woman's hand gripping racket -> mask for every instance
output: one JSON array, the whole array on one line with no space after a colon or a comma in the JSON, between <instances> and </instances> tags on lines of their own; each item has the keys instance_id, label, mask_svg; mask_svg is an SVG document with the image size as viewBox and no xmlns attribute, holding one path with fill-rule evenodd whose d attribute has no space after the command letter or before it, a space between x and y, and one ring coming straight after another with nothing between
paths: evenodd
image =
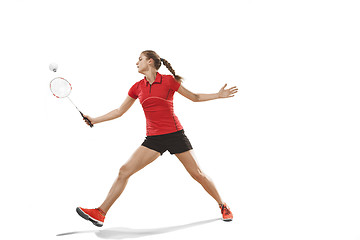
<instances>
[{"instance_id":1,"label":"woman's hand gripping racket","mask_svg":"<svg viewBox=\"0 0 360 240\"><path fill-rule=\"evenodd\" d=\"M66 79L59 77L55 78L50 82L50 89L54 96L58 98L68 98L70 101L75 107L79 112L83 118L88 124L91 127L93 127L93 125L89 119L83 115L83 114L72 101L69 97L70 94L72 89L71 85Z\"/></svg>"}]
</instances>

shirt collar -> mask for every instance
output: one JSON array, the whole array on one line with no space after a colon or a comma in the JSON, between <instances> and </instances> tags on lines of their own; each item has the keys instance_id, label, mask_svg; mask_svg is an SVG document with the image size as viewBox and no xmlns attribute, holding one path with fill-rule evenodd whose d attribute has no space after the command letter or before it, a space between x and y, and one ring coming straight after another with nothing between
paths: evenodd
<instances>
[{"instance_id":1,"label":"shirt collar","mask_svg":"<svg viewBox=\"0 0 360 240\"><path fill-rule=\"evenodd\" d=\"M154 82L153 83L153 84L157 83L161 84L162 82L162 75L157 72L156 78ZM146 75L143 80L145 81L147 87L149 84L149 83L146 79Z\"/></svg>"}]
</instances>

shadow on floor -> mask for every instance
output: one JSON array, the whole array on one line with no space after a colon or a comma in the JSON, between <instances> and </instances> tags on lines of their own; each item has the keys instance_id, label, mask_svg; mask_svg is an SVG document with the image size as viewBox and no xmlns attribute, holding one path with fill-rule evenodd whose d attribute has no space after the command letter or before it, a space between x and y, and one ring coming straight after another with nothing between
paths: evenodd
<instances>
[{"instance_id":1,"label":"shadow on floor","mask_svg":"<svg viewBox=\"0 0 360 240\"><path fill-rule=\"evenodd\" d=\"M77 231L59 234L55 236L63 236L75 234L89 233L93 233L100 238L107 239L118 239L135 238L153 235L166 233L184 229L201 225L210 223L216 221L221 220L221 218L212 219L201 221L195 222L183 225L167 227L162 228L146 229L135 229L120 227L106 229L102 230L86 231Z\"/></svg>"}]
</instances>

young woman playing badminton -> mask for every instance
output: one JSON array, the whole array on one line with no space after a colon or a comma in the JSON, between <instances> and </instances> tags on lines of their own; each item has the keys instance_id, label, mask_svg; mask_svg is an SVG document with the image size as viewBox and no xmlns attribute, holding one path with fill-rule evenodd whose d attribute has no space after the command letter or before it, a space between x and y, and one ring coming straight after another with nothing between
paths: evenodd
<instances>
[{"instance_id":1,"label":"young woman playing badminton","mask_svg":"<svg viewBox=\"0 0 360 240\"><path fill-rule=\"evenodd\" d=\"M235 86L225 90L226 84L222 87L218 93L210 94L195 94L183 87L181 83L182 78L176 74L169 62L164 59L160 58L158 54L153 51L148 50L141 53L137 64L138 72L146 76L143 79L135 83L130 89L127 97L120 107L100 117L94 118L86 116L90 121L94 125L98 123L115 119L122 116L133 104L138 97L143 108L146 118L147 137L140 147L139 147L125 164L121 167L118 175L105 200L98 209L86 209L79 207L76 209L79 215L85 219L90 221L95 225L101 227L104 221L106 213L121 194L125 188L130 177L163 154L167 150L178 158L192 177L203 186L203 188L218 202L222 215L224 221L231 221L233 216L229 208L222 200L213 182L202 172L197 163L193 154L191 145L178 119L175 115L173 109L173 96L176 91L185 97L195 102L206 101L221 98L226 98L233 97L238 90ZM162 62L173 75L164 75L157 73Z\"/></svg>"}]
</instances>

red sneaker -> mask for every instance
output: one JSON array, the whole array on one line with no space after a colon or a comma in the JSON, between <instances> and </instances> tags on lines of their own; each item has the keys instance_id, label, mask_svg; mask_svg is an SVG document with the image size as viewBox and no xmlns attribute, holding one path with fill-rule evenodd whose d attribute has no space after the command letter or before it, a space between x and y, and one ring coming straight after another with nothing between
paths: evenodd
<instances>
[{"instance_id":1,"label":"red sneaker","mask_svg":"<svg viewBox=\"0 0 360 240\"><path fill-rule=\"evenodd\" d=\"M221 212L223 217L223 221L232 221L233 219L233 215L226 203L225 203L221 205L220 206Z\"/></svg>"},{"instance_id":2,"label":"red sneaker","mask_svg":"<svg viewBox=\"0 0 360 240\"><path fill-rule=\"evenodd\" d=\"M87 209L79 207L77 207L76 210L79 215L86 220L87 220L91 221L94 225L98 227L102 227L104 222L105 217L105 213L101 210L99 208L93 209Z\"/></svg>"}]
</instances>

